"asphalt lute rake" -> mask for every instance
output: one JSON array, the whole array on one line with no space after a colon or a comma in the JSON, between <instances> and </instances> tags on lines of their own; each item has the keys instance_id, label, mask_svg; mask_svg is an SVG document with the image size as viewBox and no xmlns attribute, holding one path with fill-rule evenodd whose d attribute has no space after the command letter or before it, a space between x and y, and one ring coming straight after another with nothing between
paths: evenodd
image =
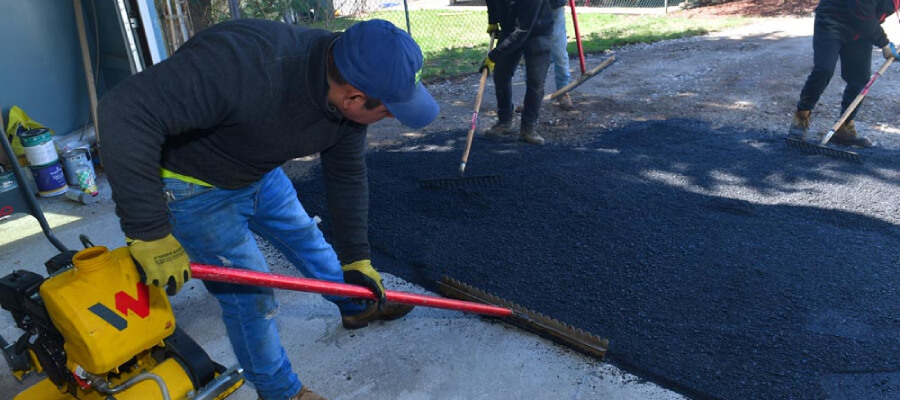
<instances>
[{"instance_id":1,"label":"asphalt lute rake","mask_svg":"<svg viewBox=\"0 0 900 400\"><path fill-rule=\"evenodd\" d=\"M466 146L462 156L459 169L458 177L454 178L449 178L427 179L419 180L419 185L423 188L493 188L499 186L502 182L500 175L488 175L464 177L464 174L471 148L477 124L477 117L480 109L487 77L489 72L487 68L482 71L473 114L471 120L471 125L467 135ZM488 53L494 47L495 36L492 32L488 49Z\"/></svg>"},{"instance_id":2,"label":"asphalt lute rake","mask_svg":"<svg viewBox=\"0 0 900 400\"><path fill-rule=\"evenodd\" d=\"M868 93L871 87L874 83L887 69L896 58L891 57L885 61L883 65L872 76L864 88L842 114L836 123L835 123L818 144L807 142L803 140L792 138L786 138L786 143L790 146L811 154L818 154L859 163L861 162L860 156L856 152L837 149L825 146L839 128L842 126Z\"/></svg>"}]
</instances>

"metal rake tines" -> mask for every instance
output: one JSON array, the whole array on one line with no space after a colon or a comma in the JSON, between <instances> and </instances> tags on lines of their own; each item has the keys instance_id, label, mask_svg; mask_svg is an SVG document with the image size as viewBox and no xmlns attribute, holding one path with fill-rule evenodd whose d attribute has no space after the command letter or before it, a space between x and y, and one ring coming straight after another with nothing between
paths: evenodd
<instances>
[{"instance_id":1,"label":"metal rake tines","mask_svg":"<svg viewBox=\"0 0 900 400\"><path fill-rule=\"evenodd\" d=\"M477 176L458 178L428 179L418 181L421 188L494 188L500 186L502 183L502 178L498 175L484 175L482 176Z\"/></svg>"},{"instance_id":2,"label":"metal rake tines","mask_svg":"<svg viewBox=\"0 0 900 400\"><path fill-rule=\"evenodd\" d=\"M840 150L807 142L802 140L791 138L785 138L787 145L810 154L816 154L828 156L834 158L860 163L862 162L859 156L856 152Z\"/></svg>"},{"instance_id":3,"label":"metal rake tines","mask_svg":"<svg viewBox=\"0 0 900 400\"><path fill-rule=\"evenodd\" d=\"M480 302L513 310L513 315L504 320L561 344L600 358L604 358L610 341L547 316L491 294L446 276L439 282L441 292L446 296L471 301Z\"/></svg>"}]
</instances>

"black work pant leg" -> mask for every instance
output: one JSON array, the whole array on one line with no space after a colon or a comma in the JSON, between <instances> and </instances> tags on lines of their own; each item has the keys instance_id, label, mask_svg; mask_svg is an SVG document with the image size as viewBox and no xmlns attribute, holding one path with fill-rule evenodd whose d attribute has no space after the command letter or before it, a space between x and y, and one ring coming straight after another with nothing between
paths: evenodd
<instances>
[{"instance_id":1,"label":"black work pant leg","mask_svg":"<svg viewBox=\"0 0 900 400\"><path fill-rule=\"evenodd\" d=\"M524 53L526 76L526 90L523 107L522 118L521 123L522 127L534 127L539 117L540 110L544 95L544 85L550 63L550 58L552 42L551 36L547 35L532 37L526 42Z\"/></svg>"},{"instance_id":2,"label":"black work pant leg","mask_svg":"<svg viewBox=\"0 0 900 400\"><path fill-rule=\"evenodd\" d=\"M841 66L841 77L847 83L843 95L841 112L844 112L860 93L868 82L871 72L872 45L861 40L857 40L849 43L842 47L840 54ZM861 106L861 102L847 119L852 121Z\"/></svg>"},{"instance_id":3,"label":"black work pant leg","mask_svg":"<svg viewBox=\"0 0 900 400\"><path fill-rule=\"evenodd\" d=\"M797 105L797 110L813 110L833 76L843 43L846 39L844 33L828 28L817 16L813 39L814 65L801 91L800 99Z\"/></svg>"},{"instance_id":4,"label":"black work pant leg","mask_svg":"<svg viewBox=\"0 0 900 400\"><path fill-rule=\"evenodd\" d=\"M497 107L498 119L500 123L507 123L512 121L514 109L512 101L512 78L519 62L523 54L523 50L521 49L510 54L498 56L498 59L494 60L495 64L493 79L495 87L495 91L497 102Z\"/></svg>"}]
</instances>

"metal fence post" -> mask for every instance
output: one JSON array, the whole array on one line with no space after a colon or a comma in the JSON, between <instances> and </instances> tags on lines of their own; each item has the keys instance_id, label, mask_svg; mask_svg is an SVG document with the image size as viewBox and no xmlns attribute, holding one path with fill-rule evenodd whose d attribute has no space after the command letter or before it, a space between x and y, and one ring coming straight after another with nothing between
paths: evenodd
<instances>
[{"instance_id":1,"label":"metal fence post","mask_svg":"<svg viewBox=\"0 0 900 400\"><path fill-rule=\"evenodd\" d=\"M407 29L407 33L411 36L410 22L409 9L408 7L407 0L403 0L404 6L404 12L406 20Z\"/></svg>"},{"instance_id":2,"label":"metal fence post","mask_svg":"<svg viewBox=\"0 0 900 400\"><path fill-rule=\"evenodd\" d=\"M237 19L241 18L240 8L239 4L239 0L228 0L229 7L232 19Z\"/></svg>"}]
</instances>

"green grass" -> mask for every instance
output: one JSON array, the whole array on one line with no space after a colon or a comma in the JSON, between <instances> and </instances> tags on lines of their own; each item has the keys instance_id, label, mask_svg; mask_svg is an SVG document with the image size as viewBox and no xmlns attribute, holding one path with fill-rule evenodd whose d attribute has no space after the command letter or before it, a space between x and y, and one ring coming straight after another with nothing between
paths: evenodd
<instances>
[{"instance_id":1,"label":"green grass","mask_svg":"<svg viewBox=\"0 0 900 400\"><path fill-rule=\"evenodd\" d=\"M487 11L449 10L419 10L410 12L411 33L421 47L426 59L426 66L422 73L425 81L440 77L444 78L477 72L486 52L489 38L486 33ZM628 44L647 43L690 36L700 35L747 23L747 18L719 18L691 19L676 16L618 15L591 13L578 15L579 28L582 39L582 47L585 54L598 53ZM402 11L379 11L361 17L341 19L329 21L327 28L333 30L342 30L359 20L379 18L390 21L406 30L406 17ZM577 48L571 15L567 14L568 51L571 57L577 57Z\"/></svg>"}]
</instances>

